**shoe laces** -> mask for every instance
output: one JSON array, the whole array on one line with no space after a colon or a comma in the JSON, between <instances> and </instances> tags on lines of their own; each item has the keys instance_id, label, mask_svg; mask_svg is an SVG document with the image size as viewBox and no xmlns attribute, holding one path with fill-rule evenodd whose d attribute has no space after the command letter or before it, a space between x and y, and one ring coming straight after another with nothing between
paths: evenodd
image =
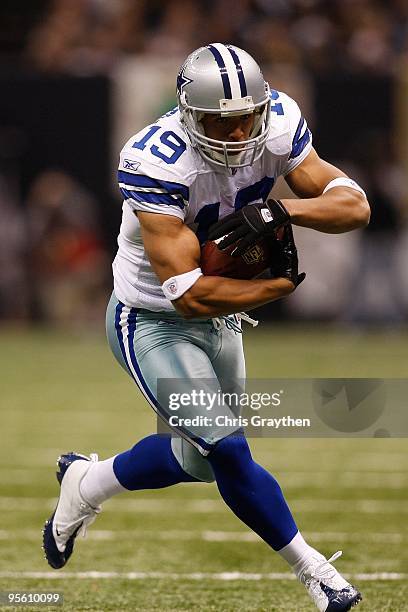
<instances>
[{"instance_id":1,"label":"shoe laces","mask_svg":"<svg viewBox=\"0 0 408 612\"><path fill-rule=\"evenodd\" d=\"M330 580L337 574L337 570L330 564L335 561L342 555L342 551L338 551L329 558L324 560L318 564L310 574L311 578L318 581L323 580Z\"/></svg>"},{"instance_id":2,"label":"shoe laces","mask_svg":"<svg viewBox=\"0 0 408 612\"><path fill-rule=\"evenodd\" d=\"M92 508L93 512L93 514L88 516L84 518L80 529L78 533L80 535L84 538L86 537L87 533L87 528L95 521L96 515L100 513L101 512L101 508L99 507L97 508Z\"/></svg>"},{"instance_id":3,"label":"shoe laces","mask_svg":"<svg viewBox=\"0 0 408 612\"><path fill-rule=\"evenodd\" d=\"M58 530L60 536L62 535L71 536L74 531L76 527L80 527L78 531L78 535L85 537L87 532L87 528L95 519L95 515L99 513L102 510L99 508L93 508L87 504L81 502L80 508L88 512L90 508L93 513L82 516L68 524L63 528L60 526Z\"/></svg>"}]
</instances>

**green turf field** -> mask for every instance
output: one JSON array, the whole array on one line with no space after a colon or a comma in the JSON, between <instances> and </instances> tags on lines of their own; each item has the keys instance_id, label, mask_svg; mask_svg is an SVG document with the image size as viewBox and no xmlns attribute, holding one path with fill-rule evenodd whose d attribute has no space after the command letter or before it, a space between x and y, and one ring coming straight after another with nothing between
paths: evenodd
<instances>
[{"instance_id":1,"label":"green turf field","mask_svg":"<svg viewBox=\"0 0 408 612\"><path fill-rule=\"evenodd\" d=\"M74 555L65 569L55 573L42 558L41 525L53 510L58 489L54 473L55 460L60 452L72 449L87 453L97 451L102 459L128 447L155 428L154 418L132 383L114 361L103 337L21 330L0 332L1 388L0 503L0 590L58 591L65 596L63 611L92 610L189 610L212 611L260 610L297 612L314 610L304 589L290 578L286 565L224 507L213 484L186 484L160 491L130 493L109 501L86 539L77 543ZM408 610L408 443L402 439L293 439L289 440L267 439L252 441L254 456L278 477L304 535L327 556L342 548L344 552L336 565L357 583L366 598L360 609L372 612L395 612ZM368 334L322 327L285 329L262 326L246 334L246 351L250 377L345 377L349 376L408 377L408 333Z\"/></svg>"}]
</instances>

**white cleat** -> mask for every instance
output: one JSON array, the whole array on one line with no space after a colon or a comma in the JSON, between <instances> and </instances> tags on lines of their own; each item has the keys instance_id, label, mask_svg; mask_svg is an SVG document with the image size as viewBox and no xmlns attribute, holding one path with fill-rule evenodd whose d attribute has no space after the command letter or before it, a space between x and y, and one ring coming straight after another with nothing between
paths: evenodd
<instances>
[{"instance_id":1,"label":"white cleat","mask_svg":"<svg viewBox=\"0 0 408 612\"><path fill-rule=\"evenodd\" d=\"M59 569L65 565L72 553L75 538L80 533L85 537L87 528L95 519L97 514L101 512L101 507L92 507L82 497L80 491L81 482L94 462L98 460L98 456L94 454L89 457L75 453L69 453L60 457L57 464L61 471L56 473L61 486L59 499L55 511L45 525L43 535L43 545L47 561L55 569Z\"/></svg>"},{"instance_id":2,"label":"white cleat","mask_svg":"<svg viewBox=\"0 0 408 612\"><path fill-rule=\"evenodd\" d=\"M305 564L304 568L300 572L298 577L307 589L310 596L320 612L346 612L359 603L362 599L361 594L349 583L343 578L331 563L341 556L342 552L340 550L327 560L324 556L317 553L310 557Z\"/></svg>"}]
</instances>

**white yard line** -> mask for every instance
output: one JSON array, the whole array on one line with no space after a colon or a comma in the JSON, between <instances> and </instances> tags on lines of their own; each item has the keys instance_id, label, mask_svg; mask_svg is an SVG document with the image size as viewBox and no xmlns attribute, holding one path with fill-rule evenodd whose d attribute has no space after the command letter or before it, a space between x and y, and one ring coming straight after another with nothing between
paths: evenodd
<instances>
[{"instance_id":1,"label":"white yard line","mask_svg":"<svg viewBox=\"0 0 408 612\"><path fill-rule=\"evenodd\" d=\"M126 541L130 540L147 541L196 541L219 542L241 542L258 543L262 541L260 537L253 532L221 531L203 530L205 531L171 530L151 531L130 528L129 530L104 530L90 529L86 536L91 540L102 541ZM386 533L304 532L303 536L308 540L315 542L333 542L342 543L358 541L373 544L400 544L408 541L408 534ZM0 529L0 541L40 541L40 529L20 529L8 530Z\"/></svg>"},{"instance_id":2,"label":"white yard line","mask_svg":"<svg viewBox=\"0 0 408 612\"><path fill-rule=\"evenodd\" d=\"M115 579L138 580L150 579L193 580L203 580L208 579L226 581L231 581L240 580L245 581L274 580L296 580L295 575L288 573L254 573L232 572L210 573L199 572L193 573L140 572L117 572L113 571L105 572L99 571L77 572L18 572L4 571L0 573L0 579L60 579L64 580L75 579ZM362 573L344 574L345 579L350 579L364 581L385 581L408 580L408 573L384 573Z\"/></svg>"}]
</instances>

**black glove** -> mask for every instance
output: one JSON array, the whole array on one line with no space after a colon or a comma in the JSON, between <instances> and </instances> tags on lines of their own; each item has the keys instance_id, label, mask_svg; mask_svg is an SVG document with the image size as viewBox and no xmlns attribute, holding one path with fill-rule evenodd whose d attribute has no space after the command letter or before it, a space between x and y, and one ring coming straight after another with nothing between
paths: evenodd
<instances>
[{"instance_id":1,"label":"black glove","mask_svg":"<svg viewBox=\"0 0 408 612\"><path fill-rule=\"evenodd\" d=\"M217 246L221 251L239 240L239 243L231 254L235 257L240 255L251 246L252 246L262 237L275 237L275 230L290 221L290 216L286 209L280 200L269 199L264 203L258 203L245 206L238 211L227 216L213 225L210 229L208 237L211 241L226 236Z\"/></svg>"},{"instance_id":2,"label":"black glove","mask_svg":"<svg viewBox=\"0 0 408 612\"><path fill-rule=\"evenodd\" d=\"M271 273L274 278L287 278L297 287L305 279L306 273L298 273L298 261L297 250L293 235L292 226L289 224L284 227L284 232L283 239L274 244L274 252L275 258L273 263L271 266Z\"/></svg>"}]
</instances>

